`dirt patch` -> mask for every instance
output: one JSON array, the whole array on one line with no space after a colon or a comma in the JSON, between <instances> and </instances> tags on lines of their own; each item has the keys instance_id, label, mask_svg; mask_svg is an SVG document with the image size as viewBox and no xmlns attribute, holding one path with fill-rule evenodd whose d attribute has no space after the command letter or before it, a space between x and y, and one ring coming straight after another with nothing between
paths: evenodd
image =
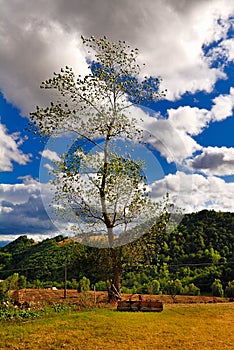
<instances>
[{"instance_id":1,"label":"dirt patch","mask_svg":"<svg viewBox=\"0 0 234 350\"><path fill-rule=\"evenodd\" d=\"M30 305L41 304L46 304L51 305L59 303L63 303L74 304L79 303L81 296L76 290L67 290L66 295L66 300L64 297L64 290L42 289L23 289L18 291L14 291L12 294L13 299L21 303L27 301ZM165 304L186 304L209 303L216 303L227 302L230 300L228 298L224 298L208 296L187 296L179 295L174 298L168 295L142 295L142 300L155 300L163 302ZM89 292L88 295L91 299L97 303L108 303L108 296L106 292ZM132 300L139 300L139 295L122 294L122 299L127 301L131 297Z\"/></svg>"}]
</instances>

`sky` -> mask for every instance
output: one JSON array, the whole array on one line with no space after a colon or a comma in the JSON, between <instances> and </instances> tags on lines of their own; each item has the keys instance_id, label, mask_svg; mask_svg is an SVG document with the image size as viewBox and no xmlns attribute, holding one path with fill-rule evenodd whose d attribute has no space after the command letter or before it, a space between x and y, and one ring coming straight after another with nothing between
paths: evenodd
<instances>
[{"instance_id":1,"label":"sky","mask_svg":"<svg viewBox=\"0 0 234 350\"><path fill-rule=\"evenodd\" d=\"M75 73L83 76L89 73L85 48L82 46L81 35L98 37L107 36L110 41L126 40L132 48L139 48L139 61L146 64L143 74L162 77L162 89L167 89L167 94L164 99L146 108L133 108L132 113L143 118L143 127L145 131L154 134L146 149L139 151L145 153L146 164L150 165L146 171L153 198L158 199L168 191L171 201L186 212L196 212L204 209L234 212L234 26L234 0L147 0L143 1L127 0L30 0L0 0L0 47L0 161L0 243L10 241L25 234L36 240L52 237L64 232L62 228L58 229L48 215L46 206L41 194L45 185L44 171L50 168L51 162L58 154L40 141L39 136L27 131L29 113L35 110L35 105L44 106L51 100L51 95L40 89L40 83L67 65L73 68Z\"/></svg>"}]
</instances>

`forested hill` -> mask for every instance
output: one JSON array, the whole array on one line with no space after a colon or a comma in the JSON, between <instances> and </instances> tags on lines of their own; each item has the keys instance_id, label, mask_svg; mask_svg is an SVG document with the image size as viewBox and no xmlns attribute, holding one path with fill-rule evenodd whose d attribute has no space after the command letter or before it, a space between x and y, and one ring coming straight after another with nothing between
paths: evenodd
<instances>
[{"instance_id":1,"label":"forested hill","mask_svg":"<svg viewBox=\"0 0 234 350\"><path fill-rule=\"evenodd\" d=\"M162 285L165 279L179 279L184 283L193 283L201 289L205 291L209 289L211 284L215 279L220 279L224 286L230 281L234 280L234 213L203 210L197 213L186 214L177 228L171 233L165 233L160 242L155 242L154 248L157 252L157 258L154 259L152 268L141 266L141 270L129 267L123 271L123 285L131 289L135 285L137 292L149 280L159 279ZM22 236L0 249L0 281L16 272L25 276L27 280L32 282L36 280L45 281L54 281L62 283L64 274L64 265L66 260L68 266L68 280L78 279L85 275L93 284L103 279L101 265L97 260L89 258L93 248L82 246L67 238L60 236L37 243L25 236ZM137 277L140 281L133 281Z\"/></svg>"},{"instance_id":2,"label":"forested hill","mask_svg":"<svg viewBox=\"0 0 234 350\"><path fill-rule=\"evenodd\" d=\"M213 262L224 261L234 260L234 213L203 210L199 212L185 215L182 221L175 231L168 237L170 247L172 248L170 254L173 260L178 260L178 262L185 262L189 263L207 261Z\"/></svg>"}]
</instances>

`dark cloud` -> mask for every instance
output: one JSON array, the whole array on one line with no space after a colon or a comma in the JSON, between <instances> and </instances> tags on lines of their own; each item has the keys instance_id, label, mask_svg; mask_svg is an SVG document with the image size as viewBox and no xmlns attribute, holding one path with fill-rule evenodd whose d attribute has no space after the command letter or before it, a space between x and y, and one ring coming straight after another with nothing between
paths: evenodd
<instances>
[{"instance_id":1,"label":"dark cloud","mask_svg":"<svg viewBox=\"0 0 234 350\"><path fill-rule=\"evenodd\" d=\"M202 154L196 157L192 160L188 161L189 166L193 168L194 170L198 170L203 171L208 174L223 175L230 175L234 173L234 153L233 148L228 148L224 147L220 148L214 147L215 148L209 147L208 149L204 150Z\"/></svg>"},{"instance_id":2,"label":"dark cloud","mask_svg":"<svg viewBox=\"0 0 234 350\"><path fill-rule=\"evenodd\" d=\"M50 220L44 208L41 198L34 196L30 196L27 202L19 204L14 204L7 201L2 202L3 211L0 218L1 234L25 234L25 232L30 233L44 233L49 232L56 231L56 229Z\"/></svg>"},{"instance_id":3,"label":"dark cloud","mask_svg":"<svg viewBox=\"0 0 234 350\"><path fill-rule=\"evenodd\" d=\"M160 23L164 21L163 16L166 12L174 12L176 17L178 12L182 14L190 11L203 3L208 3L212 0L199 0L195 1L187 0L148 0L135 2L135 0L78 0L57 0L55 4L55 10L53 16L59 23L63 23L63 26L69 30L74 30L74 28L81 29L84 35L108 35L115 40L123 38L132 41L136 41L136 35L140 40L140 30L147 24L150 29L150 24L156 29L155 36L161 32ZM156 22L159 25L155 26Z\"/></svg>"},{"instance_id":4,"label":"dark cloud","mask_svg":"<svg viewBox=\"0 0 234 350\"><path fill-rule=\"evenodd\" d=\"M177 12L184 13L188 12L193 8L197 6L199 6L206 3L206 4L212 2L212 0L195 0L197 1L189 0L165 0L164 3L169 6Z\"/></svg>"},{"instance_id":5,"label":"dark cloud","mask_svg":"<svg viewBox=\"0 0 234 350\"><path fill-rule=\"evenodd\" d=\"M220 153L221 154L213 153L210 154L206 154L196 157L191 163L191 164L193 168L198 170L201 169L215 169L224 163L224 155Z\"/></svg>"}]
</instances>

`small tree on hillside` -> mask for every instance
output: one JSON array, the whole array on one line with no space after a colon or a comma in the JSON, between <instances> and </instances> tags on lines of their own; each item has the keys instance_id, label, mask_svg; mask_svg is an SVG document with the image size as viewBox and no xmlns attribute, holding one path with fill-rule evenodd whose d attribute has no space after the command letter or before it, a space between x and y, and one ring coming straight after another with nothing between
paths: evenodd
<instances>
[{"instance_id":1,"label":"small tree on hillside","mask_svg":"<svg viewBox=\"0 0 234 350\"><path fill-rule=\"evenodd\" d=\"M151 103L156 101L165 94L159 90L160 80L151 76L138 80L141 68L136 61L138 53L138 49L132 49L123 40L116 43L109 42L106 37L98 39L82 37L83 44L89 47L94 56L90 61L90 73L82 79L80 75L76 78L71 68L66 67L49 79L42 83L41 87L47 89L56 89L60 97L47 108L37 107L35 112L31 113L32 125L36 126L36 131L42 136L54 136L71 131L77 135L71 148L61 156L61 160L57 162L54 171L55 179L53 183L56 189L54 201L60 214L65 220L74 222L73 228L77 234L84 234L84 242L90 243L89 236L97 235L108 238L102 243L110 248L113 274L112 282L119 292L120 286L119 251L116 247L129 240L123 241L123 234L129 235L132 240L137 238L142 230L146 231L155 223L158 206L147 197L146 180L143 170L143 161L133 160L128 152L119 152L119 144L121 140L132 142L142 142L142 131L138 126L137 120L132 116L130 106L142 103Z\"/></svg>"}]
</instances>

